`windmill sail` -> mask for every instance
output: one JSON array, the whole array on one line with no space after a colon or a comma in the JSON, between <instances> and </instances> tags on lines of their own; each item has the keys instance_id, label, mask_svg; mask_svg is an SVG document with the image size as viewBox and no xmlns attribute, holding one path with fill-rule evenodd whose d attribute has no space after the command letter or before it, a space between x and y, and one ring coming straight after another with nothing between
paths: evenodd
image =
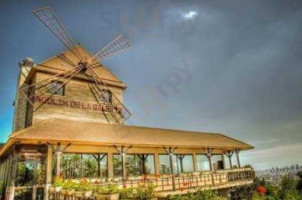
<instances>
[{"instance_id":1,"label":"windmill sail","mask_svg":"<svg viewBox=\"0 0 302 200\"><path fill-rule=\"evenodd\" d=\"M52 33L54 33L57 38L77 57L80 61L83 61L83 58L80 53L76 47L75 43L72 39L68 34L64 26L63 25L56 16L53 10L49 7L43 7L45 8L41 8L33 10L33 13L50 29Z\"/></svg>"}]
</instances>

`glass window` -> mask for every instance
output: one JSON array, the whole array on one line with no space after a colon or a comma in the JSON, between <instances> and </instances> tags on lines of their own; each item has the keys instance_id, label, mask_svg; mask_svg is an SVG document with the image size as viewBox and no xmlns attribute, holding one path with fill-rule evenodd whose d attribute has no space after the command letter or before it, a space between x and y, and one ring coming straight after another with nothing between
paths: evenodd
<instances>
[{"instance_id":1,"label":"glass window","mask_svg":"<svg viewBox=\"0 0 302 200\"><path fill-rule=\"evenodd\" d=\"M168 155L159 155L159 160L160 170L160 174L170 174L171 172L170 162L169 157Z\"/></svg>"},{"instance_id":2,"label":"glass window","mask_svg":"<svg viewBox=\"0 0 302 200\"><path fill-rule=\"evenodd\" d=\"M122 171L122 164L121 155L119 154L114 154L113 157L113 166L114 176L118 177L122 177L123 176Z\"/></svg>"},{"instance_id":3,"label":"glass window","mask_svg":"<svg viewBox=\"0 0 302 200\"><path fill-rule=\"evenodd\" d=\"M65 85L62 86L63 82L59 81L53 81L49 84L48 93L51 94L52 94L64 96L65 94Z\"/></svg>"},{"instance_id":4,"label":"glass window","mask_svg":"<svg viewBox=\"0 0 302 200\"><path fill-rule=\"evenodd\" d=\"M174 159L175 170L176 168L175 173L179 174L180 173L193 172L194 170L193 160L193 156L191 155L175 155L173 161Z\"/></svg>"},{"instance_id":5,"label":"glass window","mask_svg":"<svg viewBox=\"0 0 302 200\"><path fill-rule=\"evenodd\" d=\"M107 154L77 154L67 153L62 155L61 164L61 172L62 176L66 179L70 178L74 179L78 178L82 178L87 177L85 178L107 177Z\"/></svg>"},{"instance_id":6,"label":"glass window","mask_svg":"<svg viewBox=\"0 0 302 200\"><path fill-rule=\"evenodd\" d=\"M224 169L222 155L212 155L212 161L213 169L215 170L219 170Z\"/></svg>"},{"instance_id":7,"label":"glass window","mask_svg":"<svg viewBox=\"0 0 302 200\"><path fill-rule=\"evenodd\" d=\"M23 186L38 185L36 184L41 185L45 183L45 167L44 163L39 160L31 160L27 161L21 161L17 162L16 184L18 186Z\"/></svg>"},{"instance_id":8,"label":"glass window","mask_svg":"<svg viewBox=\"0 0 302 200\"><path fill-rule=\"evenodd\" d=\"M109 90L103 90L103 94L102 92L103 96L101 96L101 101L103 101L111 103L112 101L112 92Z\"/></svg>"},{"instance_id":9,"label":"glass window","mask_svg":"<svg viewBox=\"0 0 302 200\"><path fill-rule=\"evenodd\" d=\"M200 171L206 171L210 170L209 162L207 157L205 156L207 155L200 154L195 156L197 157L197 170Z\"/></svg>"},{"instance_id":10,"label":"glass window","mask_svg":"<svg viewBox=\"0 0 302 200\"><path fill-rule=\"evenodd\" d=\"M155 169L154 168L154 155L138 154L128 154L127 157L127 161L126 165L127 169L127 174L131 176L137 176L145 174L154 174ZM142 159L144 155L145 157L145 164L143 167L143 163Z\"/></svg>"}]
</instances>

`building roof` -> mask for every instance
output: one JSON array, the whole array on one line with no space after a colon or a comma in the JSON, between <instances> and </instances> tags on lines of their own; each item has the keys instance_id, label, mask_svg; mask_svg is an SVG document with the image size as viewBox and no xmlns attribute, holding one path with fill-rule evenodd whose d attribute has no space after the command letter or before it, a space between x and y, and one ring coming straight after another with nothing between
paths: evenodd
<instances>
[{"instance_id":1,"label":"building roof","mask_svg":"<svg viewBox=\"0 0 302 200\"><path fill-rule=\"evenodd\" d=\"M52 118L40 122L20 131L13 133L10 139L17 141L22 141L26 140L30 141L49 142L68 142L76 144L107 145L128 145L148 147L157 147L172 146L182 148L204 148L209 147L226 150L238 148L242 150L252 149L253 146L218 133L210 133L187 131L152 128L123 125L117 125L93 122L84 122Z\"/></svg>"},{"instance_id":2,"label":"building roof","mask_svg":"<svg viewBox=\"0 0 302 200\"><path fill-rule=\"evenodd\" d=\"M63 55L69 59L73 64L77 64L80 60L69 50L62 52L62 53L47 59L43 61L34 67L32 69L27 78L27 80L30 80L33 75L37 72L41 72L53 74L63 73L65 71L69 71L74 69L74 67L70 64L60 57L60 55ZM100 65L96 65L92 67L96 73L106 84L123 88L126 88L126 85L119 79L106 67L101 63L97 63ZM88 59L92 57L88 51L78 44L76 47L83 57ZM82 75L78 74L80 75L74 77L74 78L78 78L90 80L86 76Z\"/></svg>"}]
</instances>

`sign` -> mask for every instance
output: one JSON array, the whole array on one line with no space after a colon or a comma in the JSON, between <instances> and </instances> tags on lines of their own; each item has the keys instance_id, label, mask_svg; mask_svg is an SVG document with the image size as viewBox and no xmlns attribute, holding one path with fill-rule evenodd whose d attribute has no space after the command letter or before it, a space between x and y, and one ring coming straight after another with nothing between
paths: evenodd
<instances>
[{"instance_id":1,"label":"sign","mask_svg":"<svg viewBox=\"0 0 302 200\"><path fill-rule=\"evenodd\" d=\"M48 97L43 96L35 95L34 100L34 102L44 103L45 104L59 106L71 108L87 110L98 111L105 112L109 112L112 110L113 106L108 105L104 103L90 103L79 101L69 100L61 98ZM117 111L117 112L121 113L122 111L122 107L114 107Z\"/></svg>"}]
</instances>

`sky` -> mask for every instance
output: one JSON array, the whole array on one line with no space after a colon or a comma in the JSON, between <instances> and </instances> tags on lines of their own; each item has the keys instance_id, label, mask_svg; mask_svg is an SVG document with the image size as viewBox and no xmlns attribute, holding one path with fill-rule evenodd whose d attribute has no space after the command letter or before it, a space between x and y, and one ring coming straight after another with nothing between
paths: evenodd
<instances>
[{"instance_id":1,"label":"sky","mask_svg":"<svg viewBox=\"0 0 302 200\"><path fill-rule=\"evenodd\" d=\"M13 113L13 103L15 94L17 77L19 72L18 62L27 57L31 57L37 63L66 49L57 38L31 13L32 9L50 5L64 25L73 39L78 42L90 52L94 53L120 34L124 34L132 44L131 50L102 62L127 85L124 102L134 116L127 123L133 125L210 132L219 132L251 144L255 149L241 153L242 164L251 164L257 169L264 169L302 163L302 22L302 1L298 0L285 1L281 0L193 0L151 0L75 0L71 1L63 0L16 1L0 0L0 57L2 61L0 67L0 142L5 142L11 132Z\"/></svg>"}]
</instances>

